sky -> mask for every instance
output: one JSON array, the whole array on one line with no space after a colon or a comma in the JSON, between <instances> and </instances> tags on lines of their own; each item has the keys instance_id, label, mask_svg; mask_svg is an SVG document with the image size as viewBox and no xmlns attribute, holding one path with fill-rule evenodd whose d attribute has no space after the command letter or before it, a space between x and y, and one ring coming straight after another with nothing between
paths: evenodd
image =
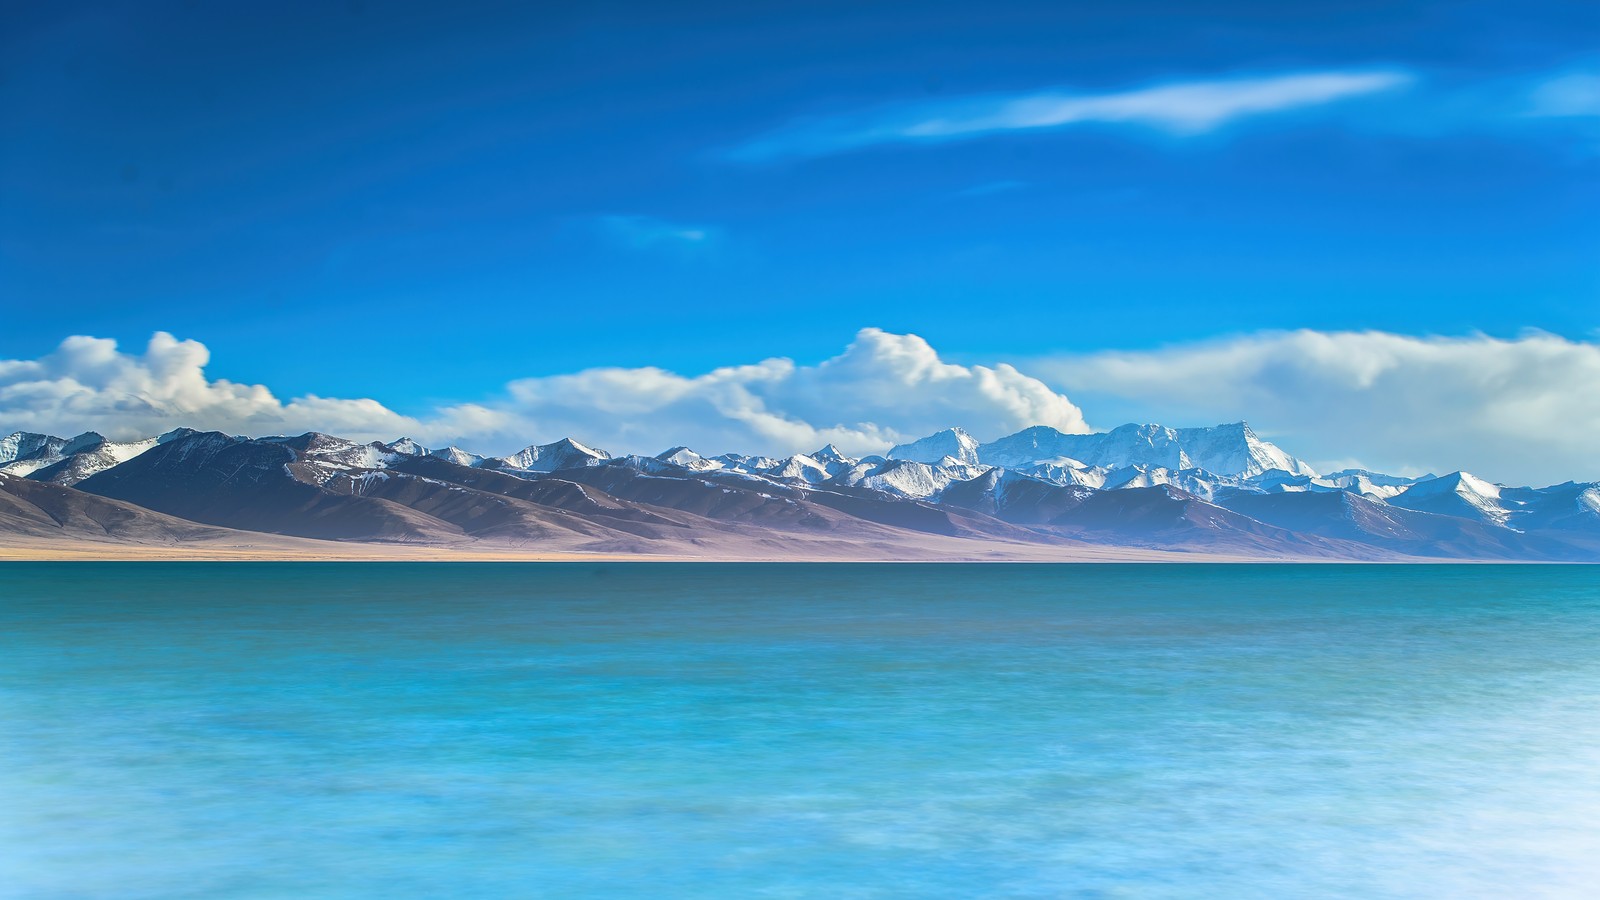
<instances>
[{"instance_id":1,"label":"sky","mask_svg":"<svg viewBox=\"0 0 1600 900\"><path fill-rule=\"evenodd\" d=\"M135 435L182 424L252 433L320 430L505 451L570 435L621 453L686 443L708 452L796 452L826 439L863 453L955 424L986 440L1034 423L1081 431L1146 420L1182 427L1248 419L1257 431L1323 468L1356 464L1406 474L1462 468L1514 484L1600 477L1600 6L1572 2L1080 3L357 3L14 5L0 34L0 428Z\"/></svg>"}]
</instances>

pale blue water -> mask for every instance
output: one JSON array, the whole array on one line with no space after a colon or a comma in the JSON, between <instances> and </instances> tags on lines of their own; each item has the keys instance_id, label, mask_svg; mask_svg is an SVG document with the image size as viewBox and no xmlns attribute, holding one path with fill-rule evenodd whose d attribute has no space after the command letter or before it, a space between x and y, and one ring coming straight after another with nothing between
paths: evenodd
<instances>
[{"instance_id":1,"label":"pale blue water","mask_svg":"<svg viewBox=\"0 0 1600 900\"><path fill-rule=\"evenodd\" d=\"M1595 896L1600 880L1600 569L1582 567L191 564L17 564L0 567L0 896L79 897L1478 897Z\"/></svg>"}]
</instances>

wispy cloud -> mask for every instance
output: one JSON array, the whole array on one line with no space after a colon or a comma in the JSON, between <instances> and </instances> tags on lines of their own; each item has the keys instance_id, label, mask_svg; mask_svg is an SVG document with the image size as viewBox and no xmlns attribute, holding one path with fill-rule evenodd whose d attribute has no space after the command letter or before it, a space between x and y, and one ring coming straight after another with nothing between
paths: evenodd
<instances>
[{"instance_id":1,"label":"wispy cloud","mask_svg":"<svg viewBox=\"0 0 1600 900\"><path fill-rule=\"evenodd\" d=\"M1572 72L1552 78L1541 83L1531 93L1529 115L1541 117L1600 117L1600 73L1590 72Z\"/></svg>"},{"instance_id":2,"label":"wispy cloud","mask_svg":"<svg viewBox=\"0 0 1600 900\"><path fill-rule=\"evenodd\" d=\"M715 242L720 236L718 229L709 226L684 224L638 214L607 214L594 217L591 225L606 239L633 249L643 249L669 247L684 248L703 247Z\"/></svg>"},{"instance_id":3,"label":"wispy cloud","mask_svg":"<svg viewBox=\"0 0 1600 900\"><path fill-rule=\"evenodd\" d=\"M960 98L882 108L874 111L798 121L739 145L726 154L732 159L748 162L835 154L886 143L924 142L968 139L1001 132L1058 128L1085 123L1120 123L1156 128L1181 136L1207 132L1243 118L1326 104L1339 100L1395 90L1410 84L1413 76L1397 70L1303 72L1253 78L1189 81L1108 93L1087 94L1061 90Z\"/></svg>"},{"instance_id":4,"label":"wispy cloud","mask_svg":"<svg viewBox=\"0 0 1600 900\"><path fill-rule=\"evenodd\" d=\"M1013 180L999 180L976 184L953 192L948 196L952 199L964 199L982 197L1013 192L1029 187L1028 182Z\"/></svg>"}]
</instances>

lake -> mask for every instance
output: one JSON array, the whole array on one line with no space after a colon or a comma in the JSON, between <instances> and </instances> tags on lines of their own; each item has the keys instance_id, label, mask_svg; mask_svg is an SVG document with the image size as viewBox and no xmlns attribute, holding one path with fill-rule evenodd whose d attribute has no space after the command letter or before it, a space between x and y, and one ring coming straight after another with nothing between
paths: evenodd
<instances>
[{"instance_id":1,"label":"lake","mask_svg":"<svg viewBox=\"0 0 1600 900\"><path fill-rule=\"evenodd\" d=\"M1590 896L1600 880L1600 568L1575 566L224 563L14 563L0 568L0 897L59 897L1421 897Z\"/></svg>"}]
</instances>

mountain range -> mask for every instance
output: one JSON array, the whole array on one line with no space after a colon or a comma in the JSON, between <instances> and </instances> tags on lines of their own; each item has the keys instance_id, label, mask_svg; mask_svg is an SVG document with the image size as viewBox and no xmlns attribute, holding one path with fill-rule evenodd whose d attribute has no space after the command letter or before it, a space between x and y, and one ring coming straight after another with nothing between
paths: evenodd
<instances>
[{"instance_id":1,"label":"mountain range","mask_svg":"<svg viewBox=\"0 0 1600 900\"><path fill-rule=\"evenodd\" d=\"M92 432L69 438L18 431L0 440L0 547L179 548L209 545L278 546L271 541L468 551L628 554L735 559L1187 559L1600 561L1600 484L1573 482L1540 488L1504 486L1462 472L1408 478L1355 469L1322 474L1239 423L1201 429L1129 424L1101 434L1069 434L1038 425L984 444L957 427L893 448L882 456L851 457L833 446L781 458L730 454L708 457L681 445L654 456L614 455L569 438L493 458L455 447L430 448L408 438L369 444L316 432L293 436L249 437L182 429L140 441L116 442Z\"/></svg>"}]
</instances>

